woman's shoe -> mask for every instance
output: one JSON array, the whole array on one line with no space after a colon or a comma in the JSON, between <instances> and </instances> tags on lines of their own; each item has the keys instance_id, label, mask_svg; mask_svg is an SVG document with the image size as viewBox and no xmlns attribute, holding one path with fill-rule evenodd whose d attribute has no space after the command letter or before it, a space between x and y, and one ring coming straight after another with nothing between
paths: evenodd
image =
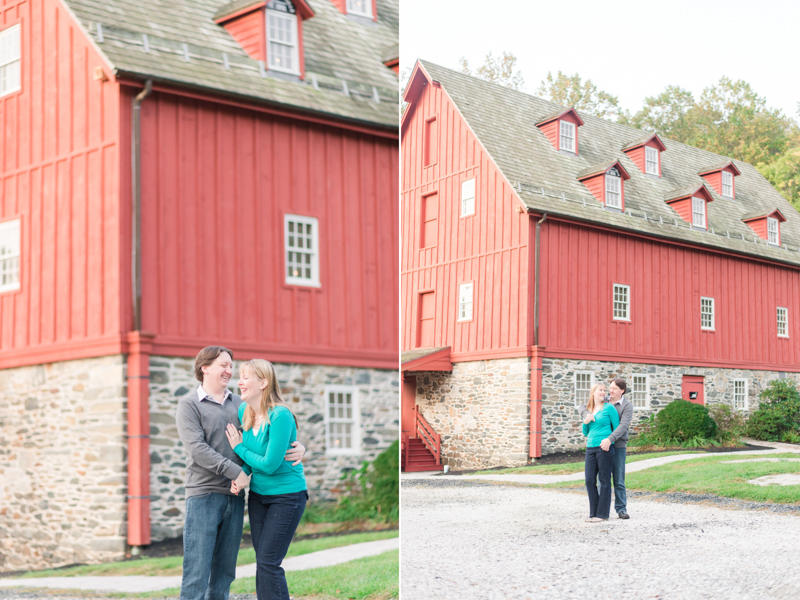
<instances>
[{"instance_id":1,"label":"woman's shoe","mask_svg":"<svg viewBox=\"0 0 800 600\"><path fill-rule=\"evenodd\" d=\"M585 521L587 522L594 523L605 522L603 521L608 521L608 519L604 519L596 517L590 517L590 518Z\"/></svg>"}]
</instances>

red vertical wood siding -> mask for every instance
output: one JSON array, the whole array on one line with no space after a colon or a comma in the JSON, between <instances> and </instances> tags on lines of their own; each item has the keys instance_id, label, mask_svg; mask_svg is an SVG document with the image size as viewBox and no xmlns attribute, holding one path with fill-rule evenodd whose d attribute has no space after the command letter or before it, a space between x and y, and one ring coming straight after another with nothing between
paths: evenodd
<instances>
[{"instance_id":1,"label":"red vertical wood siding","mask_svg":"<svg viewBox=\"0 0 800 600\"><path fill-rule=\"evenodd\" d=\"M601 172L601 174L587 179L582 182L589 191L598 202L605 204L605 174Z\"/></svg>"},{"instance_id":2,"label":"red vertical wood siding","mask_svg":"<svg viewBox=\"0 0 800 600\"><path fill-rule=\"evenodd\" d=\"M705 180L712 188L716 190L718 194L722 195L722 171L730 172L732 175L732 188L733 198L735 198L735 183L736 175L731 167L702 176Z\"/></svg>"},{"instance_id":3,"label":"red vertical wood siding","mask_svg":"<svg viewBox=\"0 0 800 600\"><path fill-rule=\"evenodd\" d=\"M116 84L92 80L92 70L104 63L58 0L6 0L0 11L0 29L21 22L21 91L0 98L0 221L21 217L21 290L0 295L0 367L27 361L37 355L41 362L121 350L121 300L127 289L118 272L123 259L119 197L119 93Z\"/></svg>"},{"instance_id":4,"label":"red vertical wood siding","mask_svg":"<svg viewBox=\"0 0 800 600\"><path fill-rule=\"evenodd\" d=\"M275 360L397 368L398 323L397 210L398 155L395 141L165 94L156 93L142 104L142 217L143 329L156 333L153 351L190 356L215 339L244 355L265 355ZM321 288L285 285L284 214L316 217L319 221L319 263Z\"/></svg>"},{"instance_id":5,"label":"red vertical wood siding","mask_svg":"<svg viewBox=\"0 0 800 600\"><path fill-rule=\"evenodd\" d=\"M646 174L646 147L651 147L656 149L658 153L658 175L661 176L661 150L658 145L654 140L652 140L641 146L625 151L628 157L634 162L641 172Z\"/></svg>"},{"instance_id":6,"label":"red vertical wood siding","mask_svg":"<svg viewBox=\"0 0 800 600\"><path fill-rule=\"evenodd\" d=\"M670 205L678 214L682 219L691 224L692 222L692 198L690 197L674 202L670 203Z\"/></svg>"},{"instance_id":7,"label":"red vertical wood siding","mask_svg":"<svg viewBox=\"0 0 800 600\"><path fill-rule=\"evenodd\" d=\"M540 126L540 128L544 134L551 143L556 150L559 150L559 129L560 125L558 120L555 120Z\"/></svg>"},{"instance_id":8,"label":"red vertical wood siding","mask_svg":"<svg viewBox=\"0 0 800 600\"><path fill-rule=\"evenodd\" d=\"M247 53L252 59L266 61L266 26L265 13L264 9L259 9L226 22L223 25L225 28ZM298 14L298 24L301 20Z\"/></svg>"},{"instance_id":9,"label":"red vertical wood siding","mask_svg":"<svg viewBox=\"0 0 800 600\"><path fill-rule=\"evenodd\" d=\"M800 271L741 258L668 244L548 219L542 227L540 341L548 356L583 356L595 359L676 364L716 364L720 366L800 370ZM631 322L621 322L612 320L612 283L631 285ZM715 298L715 332L700 330L700 296ZM789 339L777 338L776 306L789 308Z\"/></svg>"},{"instance_id":10,"label":"red vertical wood siding","mask_svg":"<svg viewBox=\"0 0 800 600\"><path fill-rule=\"evenodd\" d=\"M454 359L504 354L525 355L528 332L528 236L529 218L515 209L519 203L510 187L442 89L429 84L409 109L402 139L401 272L402 350L416 347L419 318L419 292L435 290L435 312L432 346L452 346ZM422 235L421 197L437 191L437 246L423 249L420 239ZM458 285L473 280L473 320L457 323ZM430 166L424 166L424 137L426 121L435 115L439 125L437 151ZM474 177L476 181L475 215L461 217L461 182Z\"/></svg>"},{"instance_id":11,"label":"red vertical wood siding","mask_svg":"<svg viewBox=\"0 0 800 600\"><path fill-rule=\"evenodd\" d=\"M746 223L757 235L763 239L768 240L767 218L757 219ZM780 224L779 226L779 233L780 231Z\"/></svg>"}]
</instances>

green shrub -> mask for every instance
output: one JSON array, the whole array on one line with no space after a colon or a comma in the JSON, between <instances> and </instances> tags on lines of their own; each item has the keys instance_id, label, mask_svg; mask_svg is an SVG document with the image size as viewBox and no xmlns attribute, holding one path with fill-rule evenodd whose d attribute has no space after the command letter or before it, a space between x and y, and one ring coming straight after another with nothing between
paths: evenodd
<instances>
[{"instance_id":1,"label":"green shrub","mask_svg":"<svg viewBox=\"0 0 800 600\"><path fill-rule=\"evenodd\" d=\"M747 435L758 440L771 441L787 441L792 442L800 438L800 395L794 380L772 380L766 390L760 394L760 404L758 409L753 412L747 422L746 429Z\"/></svg>"},{"instance_id":2,"label":"green shrub","mask_svg":"<svg viewBox=\"0 0 800 600\"><path fill-rule=\"evenodd\" d=\"M655 433L657 438L663 441L672 440L682 443L694 439L715 439L717 434L717 425L709 414L709 410L704 406L683 400L675 400L669 404L656 415L655 424Z\"/></svg>"},{"instance_id":3,"label":"green shrub","mask_svg":"<svg viewBox=\"0 0 800 600\"><path fill-rule=\"evenodd\" d=\"M399 442L396 441L370 463L365 460L360 469L352 471L343 477L346 487L351 491L340 499L334 511L335 521L367 519L396 523L399 519Z\"/></svg>"},{"instance_id":4,"label":"green shrub","mask_svg":"<svg viewBox=\"0 0 800 600\"><path fill-rule=\"evenodd\" d=\"M745 427L745 419L743 414L730 406L726 404L717 404L709 407L709 413L711 417L717 425L717 439L722 442L732 442L737 440L743 435Z\"/></svg>"}]
</instances>

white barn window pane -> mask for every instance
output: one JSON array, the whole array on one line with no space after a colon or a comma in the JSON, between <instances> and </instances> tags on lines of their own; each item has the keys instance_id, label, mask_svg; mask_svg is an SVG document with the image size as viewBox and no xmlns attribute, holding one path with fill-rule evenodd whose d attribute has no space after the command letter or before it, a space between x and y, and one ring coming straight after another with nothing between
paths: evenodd
<instances>
[{"instance_id":1,"label":"white barn window pane","mask_svg":"<svg viewBox=\"0 0 800 600\"><path fill-rule=\"evenodd\" d=\"M632 403L635 408L648 408L648 379L647 375L633 375L632 388Z\"/></svg>"},{"instance_id":2,"label":"white barn window pane","mask_svg":"<svg viewBox=\"0 0 800 600\"><path fill-rule=\"evenodd\" d=\"M775 245L779 245L779 221L775 218L769 217L767 218L768 232L768 243Z\"/></svg>"},{"instance_id":3,"label":"white barn window pane","mask_svg":"<svg viewBox=\"0 0 800 600\"><path fill-rule=\"evenodd\" d=\"M458 319L460 321L473 319L473 283L468 283L459 285L459 296Z\"/></svg>"},{"instance_id":4,"label":"white barn window pane","mask_svg":"<svg viewBox=\"0 0 800 600\"><path fill-rule=\"evenodd\" d=\"M646 145L645 150L646 173L650 174L659 175L658 164L658 150L655 148Z\"/></svg>"},{"instance_id":5,"label":"white barn window pane","mask_svg":"<svg viewBox=\"0 0 800 600\"><path fill-rule=\"evenodd\" d=\"M19 289L20 285L20 219L16 220L0 223L0 292L9 291Z\"/></svg>"},{"instance_id":6,"label":"white barn window pane","mask_svg":"<svg viewBox=\"0 0 800 600\"><path fill-rule=\"evenodd\" d=\"M20 25L15 25L0 32L0 95L4 95L21 89L21 58Z\"/></svg>"},{"instance_id":7,"label":"white barn window pane","mask_svg":"<svg viewBox=\"0 0 800 600\"><path fill-rule=\"evenodd\" d=\"M286 283L290 284L312 286L319 286L318 223L316 218L293 215L285 215Z\"/></svg>"},{"instance_id":8,"label":"white barn window pane","mask_svg":"<svg viewBox=\"0 0 800 600\"><path fill-rule=\"evenodd\" d=\"M475 211L475 179L473 178L462 182L462 205L461 216L473 215Z\"/></svg>"},{"instance_id":9,"label":"white barn window pane","mask_svg":"<svg viewBox=\"0 0 800 600\"><path fill-rule=\"evenodd\" d=\"M326 407L324 412L326 432L326 453L331 454L356 454L360 451L359 420L357 393L356 388L347 386L327 386L324 392Z\"/></svg>"},{"instance_id":10,"label":"white barn window pane","mask_svg":"<svg viewBox=\"0 0 800 600\"><path fill-rule=\"evenodd\" d=\"M587 404L589 397L589 393L593 384L593 374L590 372L575 372L575 406L579 406Z\"/></svg>"},{"instance_id":11,"label":"white barn window pane","mask_svg":"<svg viewBox=\"0 0 800 600\"><path fill-rule=\"evenodd\" d=\"M692 223L695 227L706 228L705 207L705 199L693 197L692 200Z\"/></svg>"},{"instance_id":12,"label":"white barn window pane","mask_svg":"<svg viewBox=\"0 0 800 600\"><path fill-rule=\"evenodd\" d=\"M560 149L575 153L575 126L573 123L566 121L560 121Z\"/></svg>"},{"instance_id":13,"label":"white barn window pane","mask_svg":"<svg viewBox=\"0 0 800 600\"><path fill-rule=\"evenodd\" d=\"M297 40L296 42L297 18L294 14L281 13L271 10L267 10L268 30L268 54L269 68L280 71L295 74L299 73Z\"/></svg>"},{"instance_id":14,"label":"white barn window pane","mask_svg":"<svg viewBox=\"0 0 800 600\"><path fill-rule=\"evenodd\" d=\"M701 297L701 328L706 329L714 329L714 299L712 298Z\"/></svg>"},{"instance_id":15,"label":"white barn window pane","mask_svg":"<svg viewBox=\"0 0 800 600\"><path fill-rule=\"evenodd\" d=\"M353 14L364 16L373 18L371 0L347 0L347 12Z\"/></svg>"},{"instance_id":16,"label":"white barn window pane","mask_svg":"<svg viewBox=\"0 0 800 600\"><path fill-rule=\"evenodd\" d=\"M733 197L733 174L727 171L722 171L722 195L728 197Z\"/></svg>"},{"instance_id":17,"label":"white barn window pane","mask_svg":"<svg viewBox=\"0 0 800 600\"><path fill-rule=\"evenodd\" d=\"M630 320L630 287L626 285L614 284L613 289L613 318L619 320Z\"/></svg>"},{"instance_id":18,"label":"white barn window pane","mask_svg":"<svg viewBox=\"0 0 800 600\"><path fill-rule=\"evenodd\" d=\"M615 176L607 173L605 176L606 184L606 206L619 209L622 209L621 192L621 177Z\"/></svg>"},{"instance_id":19,"label":"white barn window pane","mask_svg":"<svg viewBox=\"0 0 800 600\"><path fill-rule=\"evenodd\" d=\"M733 400L734 408L744 410L747 408L747 379L735 379L733 382Z\"/></svg>"},{"instance_id":20,"label":"white barn window pane","mask_svg":"<svg viewBox=\"0 0 800 600\"><path fill-rule=\"evenodd\" d=\"M777 332L778 336L783 337L788 337L788 309L783 307L777 307Z\"/></svg>"}]
</instances>

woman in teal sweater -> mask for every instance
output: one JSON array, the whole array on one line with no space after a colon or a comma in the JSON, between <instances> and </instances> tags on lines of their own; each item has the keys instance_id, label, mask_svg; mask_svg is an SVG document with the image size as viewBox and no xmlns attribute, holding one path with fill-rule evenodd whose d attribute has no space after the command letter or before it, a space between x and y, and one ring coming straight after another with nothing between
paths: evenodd
<instances>
[{"instance_id":1,"label":"woman in teal sweater","mask_svg":"<svg viewBox=\"0 0 800 600\"><path fill-rule=\"evenodd\" d=\"M615 446L611 445L608 451L604 451L600 446L601 442L610 435L619 424L619 416L615 407L609 403L605 403L606 386L599 382L591 388L587 409L591 413L585 418L582 428L583 435L587 437L587 444L585 462L585 482L589 498L590 510L590 515L586 522L599 522L608 520L610 511L611 499L611 474L615 450ZM599 474L600 490L598 494L596 482Z\"/></svg>"},{"instance_id":2,"label":"woman in teal sweater","mask_svg":"<svg viewBox=\"0 0 800 600\"><path fill-rule=\"evenodd\" d=\"M286 554L303 512L308 498L306 481L301 463L294 466L283 458L284 453L297 438L297 425L295 417L281 395L273 365L264 359L254 359L241 365L239 385L243 402L239 408L239 416L244 431L243 435L232 423L228 425L226 432L231 446L244 462L243 468L249 476L252 472L248 505L252 538L256 554L256 590L258 600L290 600L284 571L280 565ZM233 481L230 492L238 493L238 489Z\"/></svg>"}]
</instances>

